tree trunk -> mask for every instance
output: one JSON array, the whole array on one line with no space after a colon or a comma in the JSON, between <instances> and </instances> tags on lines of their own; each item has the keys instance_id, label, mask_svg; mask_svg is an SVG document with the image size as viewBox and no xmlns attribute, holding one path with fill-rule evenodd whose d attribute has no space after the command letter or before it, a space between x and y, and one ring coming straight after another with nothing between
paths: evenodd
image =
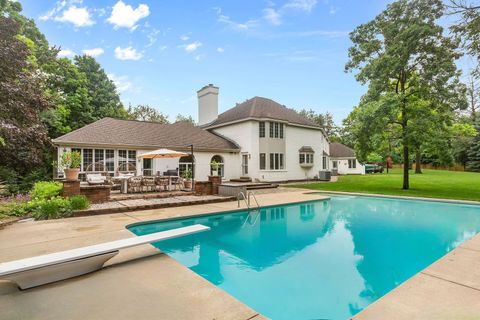
<instances>
[{"instance_id":1,"label":"tree trunk","mask_svg":"<svg viewBox=\"0 0 480 320\"><path fill-rule=\"evenodd\" d=\"M421 153L419 147L416 151L416 153L415 158L416 156L415 165L415 173L418 174L422 174L421 163Z\"/></svg>"},{"instance_id":2,"label":"tree trunk","mask_svg":"<svg viewBox=\"0 0 480 320\"><path fill-rule=\"evenodd\" d=\"M404 142L403 151L403 188L404 190L408 190L409 188L409 169L410 165L409 160L409 149L407 144L405 143Z\"/></svg>"}]
</instances>

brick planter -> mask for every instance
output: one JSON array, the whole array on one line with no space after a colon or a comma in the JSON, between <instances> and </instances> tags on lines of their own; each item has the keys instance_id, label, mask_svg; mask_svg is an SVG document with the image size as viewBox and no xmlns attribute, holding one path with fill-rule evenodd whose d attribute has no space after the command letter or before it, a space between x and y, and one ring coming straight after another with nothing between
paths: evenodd
<instances>
[{"instance_id":1,"label":"brick planter","mask_svg":"<svg viewBox=\"0 0 480 320\"><path fill-rule=\"evenodd\" d=\"M80 194L85 195L91 203L100 203L108 201L110 197L111 186L107 185L90 185L88 186L82 186L80 189Z\"/></svg>"},{"instance_id":2,"label":"brick planter","mask_svg":"<svg viewBox=\"0 0 480 320\"><path fill-rule=\"evenodd\" d=\"M222 177L220 176L209 176L209 181L212 185L212 194L214 195L218 194L218 187L222 182Z\"/></svg>"},{"instance_id":3,"label":"brick planter","mask_svg":"<svg viewBox=\"0 0 480 320\"><path fill-rule=\"evenodd\" d=\"M73 181L68 181L64 180L62 181L63 185L63 191L62 195L63 197L67 197L80 194L80 182L79 180Z\"/></svg>"},{"instance_id":4,"label":"brick planter","mask_svg":"<svg viewBox=\"0 0 480 320\"><path fill-rule=\"evenodd\" d=\"M196 181L195 184L195 194L202 195L211 195L212 193L212 183L209 181Z\"/></svg>"}]
</instances>

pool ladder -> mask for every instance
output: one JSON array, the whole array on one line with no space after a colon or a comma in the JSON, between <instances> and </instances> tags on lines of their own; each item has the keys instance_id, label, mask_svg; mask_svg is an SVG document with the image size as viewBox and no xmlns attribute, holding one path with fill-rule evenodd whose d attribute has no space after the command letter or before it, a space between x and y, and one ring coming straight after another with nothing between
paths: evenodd
<instances>
[{"instance_id":1,"label":"pool ladder","mask_svg":"<svg viewBox=\"0 0 480 320\"><path fill-rule=\"evenodd\" d=\"M255 202L256 207L253 209L257 210L261 209L260 208L259 204L256 198L254 193L252 191L248 191L246 196L244 192L239 192L237 195L237 205L239 209L240 207L240 200L243 199L249 210L252 209L251 206L250 196L252 196Z\"/></svg>"},{"instance_id":2,"label":"pool ladder","mask_svg":"<svg viewBox=\"0 0 480 320\"><path fill-rule=\"evenodd\" d=\"M248 215L245 220L242 226L243 228L247 223L247 222L251 225L255 225L260 215L260 207L255 195L252 191L249 191L246 197L244 192L239 192L237 196L237 199L238 207L240 207L240 198L242 198L245 202L247 206L248 210ZM251 205L250 196L252 196L255 202L256 207L252 210ZM255 217L254 217L252 222L252 214L251 216L252 211L257 213Z\"/></svg>"}]
</instances>

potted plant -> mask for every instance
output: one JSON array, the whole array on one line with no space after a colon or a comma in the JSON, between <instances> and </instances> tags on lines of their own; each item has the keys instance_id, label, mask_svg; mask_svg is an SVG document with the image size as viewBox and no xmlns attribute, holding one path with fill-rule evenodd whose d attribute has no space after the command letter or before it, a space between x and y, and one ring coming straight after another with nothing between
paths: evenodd
<instances>
[{"instance_id":1,"label":"potted plant","mask_svg":"<svg viewBox=\"0 0 480 320\"><path fill-rule=\"evenodd\" d=\"M60 163L59 167L63 169L67 181L74 181L78 180L79 170L80 172L81 157L80 152L76 151L67 151L62 153L60 157Z\"/></svg>"},{"instance_id":2,"label":"potted plant","mask_svg":"<svg viewBox=\"0 0 480 320\"><path fill-rule=\"evenodd\" d=\"M187 189L191 189L192 187L192 170L190 169L188 169L183 172L182 176L185 180L184 183L184 187Z\"/></svg>"},{"instance_id":3,"label":"potted plant","mask_svg":"<svg viewBox=\"0 0 480 320\"><path fill-rule=\"evenodd\" d=\"M215 160L212 160L210 164L212 172L212 176L218 176L218 170L220 166L220 163Z\"/></svg>"}]
</instances>

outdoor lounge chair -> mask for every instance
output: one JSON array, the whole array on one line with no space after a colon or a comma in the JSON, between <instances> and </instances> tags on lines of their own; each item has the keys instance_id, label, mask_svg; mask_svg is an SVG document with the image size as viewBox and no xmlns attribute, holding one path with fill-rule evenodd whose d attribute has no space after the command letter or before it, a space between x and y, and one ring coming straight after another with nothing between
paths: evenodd
<instances>
[{"instance_id":1,"label":"outdoor lounge chair","mask_svg":"<svg viewBox=\"0 0 480 320\"><path fill-rule=\"evenodd\" d=\"M0 280L8 280L16 283L21 289L25 289L85 274L101 269L105 262L117 254L120 249L146 244L192 234L209 230L209 227L198 224L155 233L141 236L137 236L125 239L59 252L13 261L0 263Z\"/></svg>"}]
</instances>

